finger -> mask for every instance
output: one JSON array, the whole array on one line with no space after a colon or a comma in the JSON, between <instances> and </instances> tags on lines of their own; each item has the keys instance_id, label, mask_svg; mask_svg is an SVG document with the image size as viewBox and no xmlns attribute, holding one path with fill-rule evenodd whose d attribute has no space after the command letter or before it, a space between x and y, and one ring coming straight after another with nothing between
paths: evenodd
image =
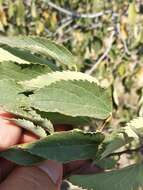
<instances>
[{"instance_id":1,"label":"finger","mask_svg":"<svg viewBox=\"0 0 143 190\"><path fill-rule=\"evenodd\" d=\"M0 151L1 151L8 148L9 147L13 145L17 144L20 138L22 133L22 129L11 122L5 119L2 119L0 116Z\"/></svg>"},{"instance_id":2,"label":"finger","mask_svg":"<svg viewBox=\"0 0 143 190\"><path fill-rule=\"evenodd\" d=\"M0 158L0 183L5 179L10 172L14 169L15 165L14 163L13 165L13 163L2 158Z\"/></svg>"},{"instance_id":3,"label":"finger","mask_svg":"<svg viewBox=\"0 0 143 190\"><path fill-rule=\"evenodd\" d=\"M62 170L61 166L59 169L59 164L56 166L52 164L54 163L51 163L51 170L53 165L53 170L50 171L50 172L55 170L59 177L58 178L56 181L49 175L49 171L46 165L49 162L45 163L44 164L46 168L47 169L43 170L44 166L43 167L42 169L37 167L19 167L14 170L8 177L0 186L0 189L3 190L10 190L8 189L15 190L36 190L40 190L38 189L44 190L48 190L46 189L53 190L60 190L61 178L60 176L62 175Z\"/></svg>"},{"instance_id":4,"label":"finger","mask_svg":"<svg viewBox=\"0 0 143 190\"><path fill-rule=\"evenodd\" d=\"M25 143L31 142L36 140L40 138L38 137L34 134L32 134L32 133L28 131L24 131L19 141L20 144Z\"/></svg>"},{"instance_id":5,"label":"finger","mask_svg":"<svg viewBox=\"0 0 143 190\"><path fill-rule=\"evenodd\" d=\"M5 112L0 110L0 118L15 118L16 116L15 115L8 112Z\"/></svg>"}]
</instances>

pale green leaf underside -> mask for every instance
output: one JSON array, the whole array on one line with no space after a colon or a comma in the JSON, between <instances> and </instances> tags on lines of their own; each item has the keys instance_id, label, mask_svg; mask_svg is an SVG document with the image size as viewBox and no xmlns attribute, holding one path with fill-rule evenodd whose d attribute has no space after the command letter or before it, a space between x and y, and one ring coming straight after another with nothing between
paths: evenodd
<instances>
[{"instance_id":1,"label":"pale green leaf underside","mask_svg":"<svg viewBox=\"0 0 143 190\"><path fill-rule=\"evenodd\" d=\"M2 48L0 48L0 62L7 61L11 61L19 63L24 63L22 64L26 63L27 65L28 61L25 60L18 57L14 55Z\"/></svg>"},{"instance_id":2,"label":"pale green leaf underside","mask_svg":"<svg viewBox=\"0 0 143 190\"><path fill-rule=\"evenodd\" d=\"M17 125L31 132L37 136L41 138L48 136L47 135L46 131L40 126L36 125L38 126L34 125L34 123L33 122L23 119L15 119L14 121L16 124Z\"/></svg>"},{"instance_id":3,"label":"pale green leaf underside","mask_svg":"<svg viewBox=\"0 0 143 190\"><path fill-rule=\"evenodd\" d=\"M0 80L5 79L13 79L17 81L29 80L43 74L51 72L51 71L48 66L44 65L36 64L22 64L22 65L12 62L4 62L0 63Z\"/></svg>"},{"instance_id":4,"label":"pale green leaf underside","mask_svg":"<svg viewBox=\"0 0 143 190\"><path fill-rule=\"evenodd\" d=\"M13 151L11 150L17 151L24 150L32 154L40 157L46 159L56 160L64 163L69 161L87 159L95 157L98 150L98 145L102 142L104 138L103 134L99 133L84 133L81 131L73 130L75 131L55 133L54 134L35 142L21 145L18 145L7 150L1 153L0 152L0 156L5 157L7 156L10 161L11 159L11 154L8 155L8 151ZM16 157L12 156L12 160L16 162L17 162ZM20 160L20 155L18 155L18 156ZM23 162L21 162L22 166Z\"/></svg>"},{"instance_id":5,"label":"pale green leaf underside","mask_svg":"<svg viewBox=\"0 0 143 190\"><path fill-rule=\"evenodd\" d=\"M37 53L43 54L47 56L49 56L63 64L70 66L75 65L74 58L70 52L67 49L60 45L52 41L45 38L39 37L30 36L26 37L27 36L11 37L5 37L1 36L0 39L0 44L9 45L7 46L19 48L31 51Z\"/></svg>"},{"instance_id":6,"label":"pale green leaf underside","mask_svg":"<svg viewBox=\"0 0 143 190\"><path fill-rule=\"evenodd\" d=\"M0 54L1 54L0 58L0 62L7 61L11 61L21 64L30 64L32 63L48 65L46 66L49 67L49 71L56 70L58 70L55 64L54 64L50 61L43 58L35 55L29 51L25 50L17 49L19 48L14 48L7 46L2 46L0 49Z\"/></svg>"},{"instance_id":7,"label":"pale green leaf underside","mask_svg":"<svg viewBox=\"0 0 143 190\"><path fill-rule=\"evenodd\" d=\"M140 188L138 187L143 187L143 164L136 164L119 170L108 172L101 174L94 175L74 176L71 177L70 180L73 184L81 186L89 190L130 190L137 190Z\"/></svg>"},{"instance_id":8,"label":"pale green leaf underside","mask_svg":"<svg viewBox=\"0 0 143 190\"><path fill-rule=\"evenodd\" d=\"M0 99L0 108L5 110L10 111L14 110L17 111L23 107L25 107L27 103L27 98L22 94L21 94L23 90L20 86L21 85L16 84L15 81L11 80L3 79L4 80L0 80L0 90L1 94Z\"/></svg>"},{"instance_id":9,"label":"pale green leaf underside","mask_svg":"<svg viewBox=\"0 0 143 190\"><path fill-rule=\"evenodd\" d=\"M106 90L98 86L96 83L92 82L79 80L79 81L75 80L71 80L67 81L62 80L58 82L57 82L45 87L40 89L37 91L35 91L35 94L31 95L31 106L41 111L50 112L57 112L66 115L75 117L76 116L85 116L94 118L103 119L107 118L111 113L112 109L112 102L110 92L109 90Z\"/></svg>"},{"instance_id":10,"label":"pale green leaf underside","mask_svg":"<svg viewBox=\"0 0 143 190\"><path fill-rule=\"evenodd\" d=\"M98 84L99 82L93 77L87 74L79 72L69 71L65 71L61 72L57 71L58 72L54 72L46 74L39 76L38 77L31 80L22 82L22 85L27 88L29 89L34 88L43 88L45 86L49 86L51 84L61 80L67 81L70 80L81 80L85 81L86 80L90 82L94 82Z\"/></svg>"}]
</instances>

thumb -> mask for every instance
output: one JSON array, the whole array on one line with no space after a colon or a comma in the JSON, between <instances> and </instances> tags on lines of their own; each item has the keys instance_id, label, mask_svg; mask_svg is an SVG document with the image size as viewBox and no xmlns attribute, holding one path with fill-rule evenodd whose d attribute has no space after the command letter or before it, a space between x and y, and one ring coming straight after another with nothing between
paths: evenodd
<instances>
[{"instance_id":1,"label":"thumb","mask_svg":"<svg viewBox=\"0 0 143 190\"><path fill-rule=\"evenodd\" d=\"M1 182L0 189L3 190L10 190L8 189L15 190L37 190L41 189L42 190L60 190L60 186L62 181L62 165L54 161L47 161L35 167L17 167L8 177L2 184Z\"/></svg>"}]
</instances>

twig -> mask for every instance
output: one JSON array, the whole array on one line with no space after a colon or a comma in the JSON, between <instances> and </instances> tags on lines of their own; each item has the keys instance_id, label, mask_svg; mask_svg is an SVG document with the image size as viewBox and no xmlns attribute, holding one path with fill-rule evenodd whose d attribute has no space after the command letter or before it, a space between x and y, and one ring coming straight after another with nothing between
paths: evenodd
<instances>
[{"instance_id":1,"label":"twig","mask_svg":"<svg viewBox=\"0 0 143 190\"><path fill-rule=\"evenodd\" d=\"M72 19L68 19L70 20L66 20L68 21L64 23L60 26L59 26L53 36L54 36L58 33L60 33L60 31L61 31L72 23L73 20Z\"/></svg>"},{"instance_id":2,"label":"twig","mask_svg":"<svg viewBox=\"0 0 143 190\"><path fill-rule=\"evenodd\" d=\"M115 32L114 30L111 34L109 41L109 44L105 52L104 53L93 66L91 69L86 72L86 73L91 75L98 66L102 61L103 60L107 57L112 47L113 41L114 41L113 38L115 34Z\"/></svg>"},{"instance_id":3,"label":"twig","mask_svg":"<svg viewBox=\"0 0 143 190\"><path fill-rule=\"evenodd\" d=\"M112 115L109 116L109 117L104 120L102 124L98 127L97 126L97 130L101 131L102 132L104 128L107 124L108 123L109 123L112 117Z\"/></svg>"},{"instance_id":4,"label":"twig","mask_svg":"<svg viewBox=\"0 0 143 190\"><path fill-rule=\"evenodd\" d=\"M50 1L48 1L47 4L51 7L69 16L76 18L91 18L91 19L99 17L103 15L103 12L95 13L91 13L83 14L75 12L74 12L67 10L66 9L59 6L55 4Z\"/></svg>"},{"instance_id":5,"label":"twig","mask_svg":"<svg viewBox=\"0 0 143 190\"><path fill-rule=\"evenodd\" d=\"M121 156L123 154L132 154L132 153L140 151L142 148L143 147L139 147L135 149L129 149L122 151L109 154L108 157L115 156Z\"/></svg>"},{"instance_id":6,"label":"twig","mask_svg":"<svg viewBox=\"0 0 143 190\"><path fill-rule=\"evenodd\" d=\"M125 52L129 57L131 55L131 53L128 48L126 40L121 37L122 35L121 34L120 25L118 24L116 28L117 28L117 33L118 31L119 37L120 39L123 44Z\"/></svg>"},{"instance_id":7,"label":"twig","mask_svg":"<svg viewBox=\"0 0 143 190\"><path fill-rule=\"evenodd\" d=\"M125 53L130 56L131 54L131 53L128 48L127 45L126 40L122 40L123 45L125 50Z\"/></svg>"}]
</instances>

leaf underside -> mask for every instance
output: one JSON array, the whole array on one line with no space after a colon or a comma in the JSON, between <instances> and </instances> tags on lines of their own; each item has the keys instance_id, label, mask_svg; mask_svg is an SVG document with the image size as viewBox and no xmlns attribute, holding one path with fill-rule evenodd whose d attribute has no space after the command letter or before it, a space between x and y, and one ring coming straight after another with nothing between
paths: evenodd
<instances>
[{"instance_id":1,"label":"leaf underside","mask_svg":"<svg viewBox=\"0 0 143 190\"><path fill-rule=\"evenodd\" d=\"M13 79L17 81L20 81L29 80L43 74L51 72L51 71L48 66L44 65L36 64L20 64L22 65L12 62L3 62L1 63L0 64L0 80L5 79Z\"/></svg>"},{"instance_id":2,"label":"leaf underside","mask_svg":"<svg viewBox=\"0 0 143 190\"><path fill-rule=\"evenodd\" d=\"M52 41L47 39L48 38L30 36L9 37L6 37L0 36L0 44L5 45L7 45L14 48L18 48L31 51L37 53L43 54L47 56L49 56L63 64L70 66L68 67L75 65L74 58L70 52L67 49L60 45Z\"/></svg>"},{"instance_id":3,"label":"leaf underside","mask_svg":"<svg viewBox=\"0 0 143 190\"><path fill-rule=\"evenodd\" d=\"M17 49L19 48L14 48L7 46L2 46L0 49L0 54L1 54L0 58L0 62L5 62L3 61L11 62L9 61L15 62L19 64L30 64L32 63L46 65L49 69L49 71L52 71L59 70L58 67L49 60L47 60L40 56L35 55L29 51L25 50Z\"/></svg>"}]
</instances>

